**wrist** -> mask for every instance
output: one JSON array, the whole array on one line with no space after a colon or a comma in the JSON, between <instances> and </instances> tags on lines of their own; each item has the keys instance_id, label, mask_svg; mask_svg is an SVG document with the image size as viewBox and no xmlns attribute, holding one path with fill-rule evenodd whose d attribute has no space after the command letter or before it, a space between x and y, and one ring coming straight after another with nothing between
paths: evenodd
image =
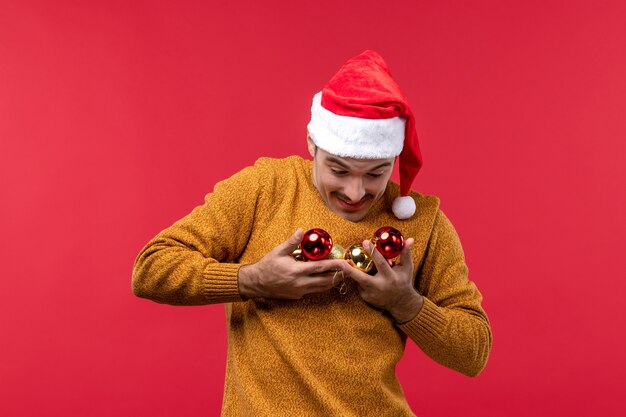
<instances>
[{"instance_id":1,"label":"wrist","mask_svg":"<svg viewBox=\"0 0 626 417\"><path fill-rule=\"evenodd\" d=\"M254 290L255 286L254 285L256 273L256 269L253 263L248 265L244 265L239 268L238 275L238 288L239 294L243 300L253 298L257 295Z\"/></svg>"},{"instance_id":2,"label":"wrist","mask_svg":"<svg viewBox=\"0 0 626 417\"><path fill-rule=\"evenodd\" d=\"M403 324L408 322L414 319L419 313L424 303L424 299L417 291L413 290L406 300L402 302L395 305L393 309L389 311L390 313L398 324Z\"/></svg>"}]
</instances>

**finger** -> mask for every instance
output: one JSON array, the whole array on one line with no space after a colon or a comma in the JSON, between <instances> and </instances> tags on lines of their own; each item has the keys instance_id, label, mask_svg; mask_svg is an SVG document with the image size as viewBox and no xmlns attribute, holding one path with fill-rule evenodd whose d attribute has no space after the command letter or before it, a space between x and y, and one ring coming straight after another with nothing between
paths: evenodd
<instances>
[{"instance_id":1,"label":"finger","mask_svg":"<svg viewBox=\"0 0 626 417\"><path fill-rule=\"evenodd\" d=\"M302 263L302 271L306 274L316 274L339 270L343 269L343 265L347 265L347 260L327 260L311 261Z\"/></svg>"},{"instance_id":2,"label":"finger","mask_svg":"<svg viewBox=\"0 0 626 417\"><path fill-rule=\"evenodd\" d=\"M310 277L306 278L306 283L301 286L303 293L311 293L328 290L333 287L333 274L327 275ZM340 279L336 279L337 283Z\"/></svg>"},{"instance_id":3,"label":"finger","mask_svg":"<svg viewBox=\"0 0 626 417\"><path fill-rule=\"evenodd\" d=\"M379 273L386 275L391 272L391 267L386 259L382 255L375 246L369 240L363 241L363 246L370 255Z\"/></svg>"},{"instance_id":4,"label":"finger","mask_svg":"<svg viewBox=\"0 0 626 417\"><path fill-rule=\"evenodd\" d=\"M356 267L351 265L347 262L342 265L342 271L344 272L345 276L351 278L359 284L359 286L366 287L370 287L374 285L375 278L365 273Z\"/></svg>"},{"instance_id":5,"label":"finger","mask_svg":"<svg viewBox=\"0 0 626 417\"><path fill-rule=\"evenodd\" d=\"M414 245L414 238L408 238L405 242L405 244L401 254L400 263L399 261L398 266L409 268L413 269L413 260L411 252Z\"/></svg>"},{"instance_id":6,"label":"finger","mask_svg":"<svg viewBox=\"0 0 626 417\"><path fill-rule=\"evenodd\" d=\"M281 255L290 255L297 247L300 243L302 239L303 235L303 230L300 228L298 228L293 235L292 235L284 242L275 248L276 252Z\"/></svg>"}]
</instances>

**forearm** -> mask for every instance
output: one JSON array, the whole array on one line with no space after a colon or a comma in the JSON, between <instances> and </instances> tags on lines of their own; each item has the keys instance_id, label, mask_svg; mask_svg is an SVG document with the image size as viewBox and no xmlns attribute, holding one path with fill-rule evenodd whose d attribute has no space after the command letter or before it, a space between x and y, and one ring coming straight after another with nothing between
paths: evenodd
<instances>
[{"instance_id":1,"label":"forearm","mask_svg":"<svg viewBox=\"0 0 626 417\"><path fill-rule=\"evenodd\" d=\"M423 297L423 307L413 320L399 325L400 329L410 338L430 357L438 363L469 376L477 376L486 365L492 344L492 336L488 318L481 305L482 297L476 286L468 277L469 273L460 241L455 229L443 212L439 210L427 247L423 250L426 253L422 268L418 269L415 285L416 289Z\"/></svg>"},{"instance_id":2,"label":"forearm","mask_svg":"<svg viewBox=\"0 0 626 417\"><path fill-rule=\"evenodd\" d=\"M492 341L492 333L485 312L439 307L427 298L423 298L424 302L419 314L411 321L398 325L402 331L420 347L427 355L440 364L469 376L477 376L485 366L491 349Z\"/></svg>"},{"instance_id":3,"label":"forearm","mask_svg":"<svg viewBox=\"0 0 626 417\"><path fill-rule=\"evenodd\" d=\"M268 162L259 160L254 167L246 168L231 177L216 184L213 192L207 194L203 205L195 207L189 214L161 232L144 247L137 258L133 269L132 288L137 296L151 299L158 302L179 305L196 305L240 301L238 282L239 261L249 241L257 216L257 208L263 206L262 184L268 183L264 176L268 175Z\"/></svg>"},{"instance_id":4,"label":"forearm","mask_svg":"<svg viewBox=\"0 0 626 417\"><path fill-rule=\"evenodd\" d=\"M183 246L179 246L164 239L157 238L146 245L137 258L133 269L132 284L133 291L136 296L150 299L156 302L177 305L197 305L241 301L239 294L237 276L240 265L231 263L219 263L214 259L206 258L199 252Z\"/></svg>"}]
</instances>

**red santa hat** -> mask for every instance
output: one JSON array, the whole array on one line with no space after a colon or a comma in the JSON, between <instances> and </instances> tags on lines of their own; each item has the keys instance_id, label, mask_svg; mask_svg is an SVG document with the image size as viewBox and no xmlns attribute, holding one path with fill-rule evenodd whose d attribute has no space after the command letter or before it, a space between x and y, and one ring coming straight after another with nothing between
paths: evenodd
<instances>
[{"instance_id":1,"label":"red santa hat","mask_svg":"<svg viewBox=\"0 0 626 417\"><path fill-rule=\"evenodd\" d=\"M381 159L399 156L400 188L400 196L394 200L392 210L395 216L401 219L410 218L415 212L416 206L413 198L408 195L412 183L423 163L415 127L415 120L407 101L396 82L392 78L386 63L378 53L367 50L346 62L322 90L314 96L311 111L311 119L308 125L309 136L318 147L334 155L362 159Z\"/></svg>"}]
</instances>

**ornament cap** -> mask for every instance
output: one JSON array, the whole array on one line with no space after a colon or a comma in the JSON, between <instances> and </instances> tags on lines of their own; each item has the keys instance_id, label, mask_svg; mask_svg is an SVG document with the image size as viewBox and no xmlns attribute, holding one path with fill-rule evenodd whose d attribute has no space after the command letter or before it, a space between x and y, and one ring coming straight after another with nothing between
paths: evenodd
<instances>
[{"instance_id":1,"label":"ornament cap","mask_svg":"<svg viewBox=\"0 0 626 417\"><path fill-rule=\"evenodd\" d=\"M413 216L416 210L416 204L412 196L402 196L395 198L392 204L392 210L395 216L399 219L407 219Z\"/></svg>"}]
</instances>

